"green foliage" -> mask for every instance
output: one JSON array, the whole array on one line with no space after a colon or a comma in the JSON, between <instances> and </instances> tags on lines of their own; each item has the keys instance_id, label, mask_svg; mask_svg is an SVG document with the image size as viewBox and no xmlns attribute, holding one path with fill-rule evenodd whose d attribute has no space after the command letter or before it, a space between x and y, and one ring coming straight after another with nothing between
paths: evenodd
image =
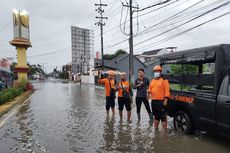
<instances>
[{"instance_id":1,"label":"green foliage","mask_svg":"<svg viewBox=\"0 0 230 153\"><path fill-rule=\"evenodd\" d=\"M42 68L42 65L39 64L35 65L31 65L28 63L27 65L29 66L29 70L28 77L31 78L33 78L31 77L37 73L41 73L40 74L46 75Z\"/></svg>"},{"instance_id":2,"label":"green foliage","mask_svg":"<svg viewBox=\"0 0 230 153\"><path fill-rule=\"evenodd\" d=\"M184 74L184 75L189 74L198 74L198 66L194 65L190 65L186 64L186 65L185 65L174 64L170 65L171 74L175 75L179 75ZM170 89L173 90L182 91L180 90L184 91L188 91L192 88L190 86L181 84L170 84Z\"/></svg>"},{"instance_id":3,"label":"green foliage","mask_svg":"<svg viewBox=\"0 0 230 153\"><path fill-rule=\"evenodd\" d=\"M46 75L42 68L42 65L39 64L35 65L30 65L28 62L27 64L29 68L28 77L29 78L33 78L31 77L37 73L41 73L40 74ZM13 62L10 66L11 71L14 71L14 69L17 64L16 62Z\"/></svg>"},{"instance_id":4,"label":"green foliage","mask_svg":"<svg viewBox=\"0 0 230 153\"><path fill-rule=\"evenodd\" d=\"M120 49L118 50L113 54L106 54L104 55L104 59L109 59L110 60L118 56L123 54L127 54L128 53L124 50Z\"/></svg>"},{"instance_id":5,"label":"green foliage","mask_svg":"<svg viewBox=\"0 0 230 153\"><path fill-rule=\"evenodd\" d=\"M189 91L192 87L188 85L176 84L170 84L170 90L181 91Z\"/></svg>"},{"instance_id":6,"label":"green foliage","mask_svg":"<svg viewBox=\"0 0 230 153\"><path fill-rule=\"evenodd\" d=\"M13 71L14 71L14 69L17 64L18 63L14 62L10 65L10 70Z\"/></svg>"},{"instance_id":7,"label":"green foliage","mask_svg":"<svg viewBox=\"0 0 230 153\"><path fill-rule=\"evenodd\" d=\"M16 97L23 93L24 92L22 88L10 88L8 89L3 90L5 91L0 92L0 105L1 105L7 102L7 101L11 100Z\"/></svg>"},{"instance_id":8,"label":"green foliage","mask_svg":"<svg viewBox=\"0 0 230 153\"><path fill-rule=\"evenodd\" d=\"M121 55L122 54L126 54L128 53L124 50L120 49L116 51L115 54L117 56Z\"/></svg>"},{"instance_id":9,"label":"green foliage","mask_svg":"<svg viewBox=\"0 0 230 153\"><path fill-rule=\"evenodd\" d=\"M198 66L192 65L182 65L184 66L177 64L172 64L171 66L170 64L171 73L175 75L188 74L197 74L198 72Z\"/></svg>"},{"instance_id":10,"label":"green foliage","mask_svg":"<svg viewBox=\"0 0 230 153\"><path fill-rule=\"evenodd\" d=\"M27 89L27 81L24 79L22 79L19 83L19 88L23 89L25 92Z\"/></svg>"}]
</instances>

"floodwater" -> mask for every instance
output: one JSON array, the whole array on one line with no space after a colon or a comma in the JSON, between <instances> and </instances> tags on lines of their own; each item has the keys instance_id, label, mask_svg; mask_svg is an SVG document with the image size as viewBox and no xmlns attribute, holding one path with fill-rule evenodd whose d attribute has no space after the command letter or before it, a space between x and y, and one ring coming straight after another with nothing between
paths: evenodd
<instances>
[{"instance_id":1,"label":"floodwater","mask_svg":"<svg viewBox=\"0 0 230 153\"><path fill-rule=\"evenodd\" d=\"M79 86L78 84L68 83L63 83L57 80L42 82L33 82L36 90L29 100L16 108L0 119L0 153L72 153L79 152L94 153L109 152L113 153L124 152L135 152L140 153L144 152L163 153L230 153L230 141L223 138L206 134L201 134L198 132L194 135L183 135L174 131L172 125L172 119L169 118L169 129L167 133L163 132L160 127L159 131L155 131L152 125L148 124L148 114L142 105L142 118L140 123L137 122L135 105L133 103L132 116L132 123L126 122L126 114L124 110L124 120L120 123L116 105L116 114L114 117L110 114L108 117L105 112L105 106L104 91L88 85Z\"/></svg>"}]
</instances>

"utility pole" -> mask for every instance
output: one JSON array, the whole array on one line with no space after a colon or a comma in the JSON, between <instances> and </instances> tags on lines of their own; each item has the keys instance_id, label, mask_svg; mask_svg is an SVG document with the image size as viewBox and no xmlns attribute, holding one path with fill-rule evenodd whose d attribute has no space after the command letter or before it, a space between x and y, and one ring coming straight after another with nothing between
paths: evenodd
<instances>
[{"instance_id":1,"label":"utility pole","mask_svg":"<svg viewBox=\"0 0 230 153\"><path fill-rule=\"evenodd\" d=\"M129 0L129 6L128 4L126 5L122 4L124 5L122 6L129 7L130 11L130 31L129 36L130 34L129 43L129 51L130 49L129 56L129 81L132 82L134 81L134 73L133 58L133 8L138 9L140 8L132 6L132 2L133 4L132 0Z\"/></svg>"},{"instance_id":2,"label":"utility pole","mask_svg":"<svg viewBox=\"0 0 230 153\"><path fill-rule=\"evenodd\" d=\"M104 56L103 58L104 54L103 41L103 26L105 26L105 22L104 24L103 21L104 19L108 19L108 18L103 16L104 10L101 8L108 5L106 4L102 4L101 0L100 0L100 4L96 4L94 5L99 7L94 11L96 11L100 14L99 18L97 15L96 17L97 19L101 19L96 23L94 24L100 26L101 41L101 57L102 61L101 66L104 66Z\"/></svg>"}]
</instances>

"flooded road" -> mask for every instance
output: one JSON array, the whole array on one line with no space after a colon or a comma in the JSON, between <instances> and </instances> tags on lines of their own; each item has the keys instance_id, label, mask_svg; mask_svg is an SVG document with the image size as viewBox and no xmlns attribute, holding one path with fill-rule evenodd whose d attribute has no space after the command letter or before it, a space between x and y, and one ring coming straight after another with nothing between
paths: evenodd
<instances>
[{"instance_id":1,"label":"flooded road","mask_svg":"<svg viewBox=\"0 0 230 153\"><path fill-rule=\"evenodd\" d=\"M172 125L172 121L169 122L169 130L167 134L160 130L156 132L148 122L148 114L142 105L142 119L140 123L137 123L135 105L133 105L132 114L132 123L126 123L126 114L124 114L124 120L120 123L116 105L116 116L106 116L105 109L104 91L93 86L80 86L76 84L70 83L65 84L59 81L53 80L54 81L38 82L33 83L37 91L23 104L3 117L0 121L2 125L0 128L0 153L38 153L42 152L51 153L67 153L84 152L88 153L99 152L110 152L114 153L121 152L139 152L168 153L230 153L230 142L225 139L214 136L198 134L188 136L174 132Z\"/></svg>"}]
</instances>

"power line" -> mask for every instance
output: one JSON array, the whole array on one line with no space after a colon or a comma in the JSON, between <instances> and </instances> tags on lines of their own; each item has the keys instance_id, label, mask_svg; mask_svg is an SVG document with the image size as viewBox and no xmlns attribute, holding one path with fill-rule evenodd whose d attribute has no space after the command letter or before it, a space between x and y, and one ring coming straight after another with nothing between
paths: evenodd
<instances>
[{"instance_id":1,"label":"power line","mask_svg":"<svg viewBox=\"0 0 230 153\"><path fill-rule=\"evenodd\" d=\"M165 1L157 3L158 4L154 4L150 6L146 7L145 8L136 10L136 11L140 12L148 9L153 7L167 3L171 1L172 0L165 0ZM135 13L135 10L134 11Z\"/></svg>"},{"instance_id":2,"label":"power line","mask_svg":"<svg viewBox=\"0 0 230 153\"><path fill-rule=\"evenodd\" d=\"M147 46L157 45L161 44L175 38L188 32L193 30L194 29L195 29L208 23L223 17L230 14L230 11L227 12L216 17L204 22L193 27L188 29L176 34L169 37L156 42L152 43L149 45ZM145 47L147 47L146 45Z\"/></svg>"},{"instance_id":3,"label":"power line","mask_svg":"<svg viewBox=\"0 0 230 153\"><path fill-rule=\"evenodd\" d=\"M172 26L170 25L175 24L177 23L186 20L184 18L186 17L184 17L179 21L177 21L173 23L169 23L168 25L152 30L151 31L151 32L157 30L164 28L168 26ZM111 48L118 45L128 41L127 37L126 39L124 39L112 45L108 46L108 48ZM168 19L167 17L168 21L169 21L173 19L176 17L173 18L173 16L174 16L178 15L179 13L178 13L174 14L174 15L169 17ZM143 31L142 32L135 36L133 37L137 37L141 35L145 34ZM191 8L191 6L181 11L180 12L180 13ZM199 9L196 9L198 10L194 10L194 12L197 12ZM203 8L208 7L206 6L201 8L200 9L204 9ZM217 3L215 2L211 4L208 5L214 5L212 4ZM160 23L157 23L157 25L160 25ZM193 5L192 5L193 7L195 6ZM164 22L160 21L163 22L161 24Z\"/></svg>"},{"instance_id":4,"label":"power line","mask_svg":"<svg viewBox=\"0 0 230 153\"><path fill-rule=\"evenodd\" d=\"M56 51L46 53L42 54L33 55L29 56L26 57L30 58L37 57L50 55L59 53L66 50L67 49L72 48L70 47L71 46L60 49Z\"/></svg>"},{"instance_id":5,"label":"power line","mask_svg":"<svg viewBox=\"0 0 230 153\"><path fill-rule=\"evenodd\" d=\"M125 35L129 35L129 33L126 33L125 29L126 21L127 23L128 12L128 8L127 10L125 19L124 23L122 23L123 13L124 5L122 2L122 7L120 19L120 25L119 23L120 31ZM122 25L124 25L123 28L122 30Z\"/></svg>"},{"instance_id":6,"label":"power line","mask_svg":"<svg viewBox=\"0 0 230 153\"><path fill-rule=\"evenodd\" d=\"M207 11L202 14L187 21L175 27L161 33L147 39L145 39L145 40L138 43L133 46L137 46L139 45L155 38L171 31L186 24L195 20L203 16L216 10L229 4L230 2L229 0L228 2L226 2L212 9Z\"/></svg>"},{"instance_id":7,"label":"power line","mask_svg":"<svg viewBox=\"0 0 230 153\"><path fill-rule=\"evenodd\" d=\"M108 48L110 48L118 45L124 43L124 42L128 41L128 38L124 39L114 44L109 46ZM137 35L134 35L134 37L142 35L143 31ZM178 0L171 3L169 5L170 5L178 1ZM113 29L111 29L111 31L117 28L117 27L114 28ZM126 34L126 33L122 32L123 34L128 35L128 34ZM159 9L154 10L155 11ZM122 23L119 24L122 25ZM107 32L109 32L108 30ZM153 12L153 11L150 11ZM167 5L168 6L168 5ZM163 6L164 7L164 6ZM162 7L161 8L162 8ZM138 11L137 11L138 12ZM146 15L146 14L145 14ZM135 17L134 17L135 18ZM138 22L137 22L138 23ZM122 30L121 30L122 31Z\"/></svg>"},{"instance_id":8,"label":"power line","mask_svg":"<svg viewBox=\"0 0 230 153\"><path fill-rule=\"evenodd\" d=\"M146 32L150 29L163 23L171 19L184 12L195 6L204 1L205 0L201 0L196 3L190 6L175 14L167 18L156 24L155 24L148 28L144 30L140 33L140 35Z\"/></svg>"},{"instance_id":9,"label":"power line","mask_svg":"<svg viewBox=\"0 0 230 153\"><path fill-rule=\"evenodd\" d=\"M124 39L114 44L109 46L108 48L110 48L118 45L127 41L129 39ZM117 26L111 29L104 32L104 34L114 30L115 29L119 27L121 27L121 25L125 24L120 22L122 21L119 22L121 23ZM160 9L173 4L176 2L180 1L178 0L177 0L173 2L168 4L161 7L160 8ZM159 8L156 9L149 12L153 12L159 10ZM148 14L144 14L142 15L138 15L139 17L145 15L146 15ZM123 34L128 35L128 34L123 32ZM137 29L138 29L139 29L139 25L138 24ZM137 35L134 35L135 38ZM136 17L135 17L133 18L138 18ZM122 18L121 16L120 20L121 18ZM129 21L128 19L127 21ZM140 30L138 30L136 30L138 31ZM140 35L139 33L138 35Z\"/></svg>"},{"instance_id":10,"label":"power line","mask_svg":"<svg viewBox=\"0 0 230 153\"><path fill-rule=\"evenodd\" d=\"M160 7L154 10L148 12L144 14L139 15L139 17L146 15L152 12L154 12L163 8L171 5L179 1L180 0L176 0L176 1L170 3L166 5ZM122 25L125 24L120 22L120 24L110 29L105 31L104 34L105 34L118 28ZM124 3L120 0L122 4ZM127 22L129 21L128 19ZM134 18L136 18L135 16Z\"/></svg>"},{"instance_id":11,"label":"power line","mask_svg":"<svg viewBox=\"0 0 230 153\"><path fill-rule=\"evenodd\" d=\"M2 29L1 27L1 31L3 31L11 24L11 20L7 22L8 23L4 25Z\"/></svg>"},{"instance_id":12,"label":"power line","mask_svg":"<svg viewBox=\"0 0 230 153\"><path fill-rule=\"evenodd\" d=\"M178 20L173 22L167 24L167 25L154 29L153 28L150 32L149 30L148 33L151 32L164 28L168 26L173 25L182 21L186 20L187 18L188 17L194 13L194 12L197 13L201 10L203 11L206 7L209 7L214 4L220 1L218 0L208 5L206 5L203 7L196 9L191 12L188 12L191 14L187 14L186 15L187 16L183 16L184 15L186 14L184 14L181 16L183 17L178 18L177 16L177 18L173 18L168 21L176 19ZM197 14L196 14L191 17L193 17L197 16ZM139 33L139 36L143 34L141 33L140 35ZM146 33L142 33L144 34Z\"/></svg>"},{"instance_id":13,"label":"power line","mask_svg":"<svg viewBox=\"0 0 230 153\"><path fill-rule=\"evenodd\" d=\"M170 3L166 3L168 4L162 6L150 11L140 15L138 16L140 17L148 14L159 10L166 7L171 5L181 0L176 0ZM187 0L187 1L188 1L189 0Z\"/></svg>"}]
</instances>

